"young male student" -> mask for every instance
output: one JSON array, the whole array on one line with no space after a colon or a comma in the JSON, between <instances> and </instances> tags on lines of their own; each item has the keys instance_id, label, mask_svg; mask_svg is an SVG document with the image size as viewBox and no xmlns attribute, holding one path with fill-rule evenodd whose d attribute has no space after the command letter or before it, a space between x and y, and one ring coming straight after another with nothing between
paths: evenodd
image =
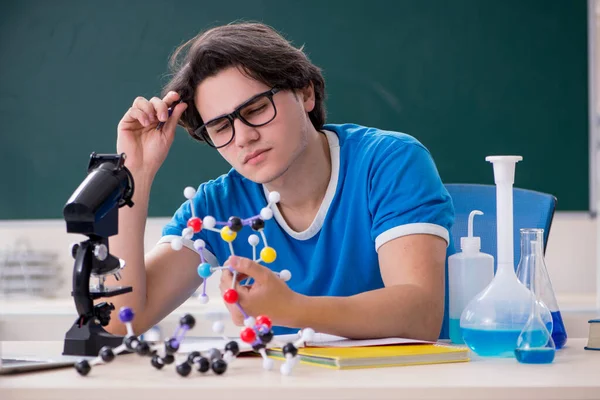
<instances>
[{"instance_id":1,"label":"young male student","mask_svg":"<svg viewBox=\"0 0 600 400\"><path fill-rule=\"evenodd\" d=\"M134 207L120 211L120 235L111 238L111 252L127 261L121 282L134 287L133 293L113 299L116 308L126 304L135 310L134 329L141 333L162 319L193 294L202 281L196 272L200 259L191 242L201 237L206 243L205 255L212 263L229 266L255 280L252 286L239 288L239 303L249 315L269 315L279 333L304 327L352 338L405 337L433 340L439 337L444 313L445 261L454 214L451 199L443 186L429 151L414 138L405 134L352 124L325 124L325 82L319 69L309 61L306 55L268 26L251 22L215 27L190 40L173 55L173 75L161 98L136 98L118 125L117 151L127 153L126 165L135 177ZM156 246L144 255L143 239L152 183L172 144L177 123L183 126L192 137L211 146L233 167L227 174L199 185L195 198L182 204L164 230L162 238ZM272 220L266 221L265 231L269 245L277 250L277 259L271 264L255 264L247 239L250 229L240 231L234 245L237 257L229 258L229 247L217 233L201 230L179 252L172 249L169 242L180 235L192 213L191 204L200 218L210 215L223 222L231 216L246 218L257 214L267 203L268 194L275 190L281 195ZM231 287L232 273L224 271L219 285L222 291ZM186 168L201 169L206 161L199 157L185 161ZM227 305L234 321L241 326L244 319L235 305ZM292 280L283 283L272 271L291 270ZM116 333L125 332L116 317L106 329ZM180 99L170 118L166 110ZM166 122L161 130L156 130L158 122Z\"/></svg>"}]
</instances>

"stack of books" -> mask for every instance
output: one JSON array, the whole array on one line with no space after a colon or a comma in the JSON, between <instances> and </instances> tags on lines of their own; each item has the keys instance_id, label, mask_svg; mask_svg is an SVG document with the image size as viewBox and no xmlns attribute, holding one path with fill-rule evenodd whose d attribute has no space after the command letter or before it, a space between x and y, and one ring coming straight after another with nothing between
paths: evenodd
<instances>
[{"instance_id":1,"label":"stack of books","mask_svg":"<svg viewBox=\"0 0 600 400\"><path fill-rule=\"evenodd\" d=\"M302 363L317 366L336 369L351 369L416 365L445 363L466 362L470 360L470 350L465 346L457 346L436 342L429 342L398 338L392 338L369 340L353 340L321 334L314 341L307 343L297 351ZM268 356L277 359L283 359L281 348L268 349Z\"/></svg>"},{"instance_id":2,"label":"stack of books","mask_svg":"<svg viewBox=\"0 0 600 400\"><path fill-rule=\"evenodd\" d=\"M585 346L585 350L595 350L600 351L600 319L593 319L589 321L589 333L587 346Z\"/></svg>"}]
</instances>

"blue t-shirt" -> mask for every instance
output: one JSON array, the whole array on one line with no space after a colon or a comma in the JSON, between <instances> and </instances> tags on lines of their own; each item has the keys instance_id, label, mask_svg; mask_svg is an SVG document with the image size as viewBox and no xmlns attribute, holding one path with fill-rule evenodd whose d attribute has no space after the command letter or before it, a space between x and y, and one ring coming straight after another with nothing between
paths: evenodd
<instances>
[{"instance_id":1,"label":"blue t-shirt","mask_svg":"<svg viewBox=\"0 0 600 400\"><path fill-rule=\"evenodd\" d=\"M443 185L431 156L427 149L410 135L349 124L337 125L328 124L323 130L328 139L332 165L331 176L323 202L312 224L303 232L292 231L275 206L273 218L266 221L264 231L268 244L278 252L274 263L264 265L277 272L286 269L291 271L292 277L287 283L292 290L308 296L349 296L384 287L379 266L377 250L388 241L409 234L431 234L445 238L450 253L454 247L449 234L454 220L454 211L451 198ZM263 185L252 182L233 169L218 178L200 185L193 200L196 216L212 215L218 221L227 221L230 216L245 218L257 215L268 202L268 191ZM183 245L193 249L192 241L201 238L206 242L207 259L220 265L230 256L229 244L222 240L218 233L203 230ZM169 241L181 234L191 216L190 202L186 200L176 212L171 222L164 227L162 242ZM255 233L250 227L243 227L233 243L235 254L252 259L252 249L247 240L249 235ZM299 327L290 328L274 327L275 334L297 332ZM440 337L447 338L447 317ZM262 249L262 239L256 250Z\"/></svg>"}]
</instances>

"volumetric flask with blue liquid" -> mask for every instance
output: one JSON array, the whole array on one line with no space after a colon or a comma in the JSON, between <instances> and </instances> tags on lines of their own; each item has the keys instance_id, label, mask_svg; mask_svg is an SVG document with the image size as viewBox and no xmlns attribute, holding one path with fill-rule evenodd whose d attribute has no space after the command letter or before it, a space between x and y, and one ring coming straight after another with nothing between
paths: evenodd
<instances>
[{"instance_id":1,"label":"volumetric flask with blue liquid","mask_svg":"<svg viewBox=\"0 0 600 400\"><path fill-rule=\"evenodd\" d=\"M517 270L517 275L519 279L528 289L532 290L531 281L531 275L532 269L536 269L534 274L536 278L535 282L537 298L549 309L553 322L551 332L556 349L560 349L566 344L567 338L567 334L546 267L543 252L537 255L537 248L543 249L543 243L544 229L520 229L521 241L521 258Z\"/></svg>"}]
</instances>

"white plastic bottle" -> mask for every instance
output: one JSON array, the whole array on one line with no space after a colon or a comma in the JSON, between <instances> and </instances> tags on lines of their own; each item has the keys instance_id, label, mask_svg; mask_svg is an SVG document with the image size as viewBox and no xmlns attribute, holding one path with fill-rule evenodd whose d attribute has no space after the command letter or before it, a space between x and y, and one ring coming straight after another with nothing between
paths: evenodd
<instances>
[{"instance_id":1,"label":"white plastic bottle","mask_svg":"<svg viewBox=\"0 0 600 400\"><path fill-rule=\"evenodd\" d=\"M494 277L494 257L488 254L480 252L481 244L480 237L473 237L473 220L475 215L484 215L481 211L475 210L470 213L468 223L468 237L461 237L461 248L462 252L456 253L448 258L449 296L449 322L450 338L452 343L460 344L464 343L461 331L460 324L461 315L468 302L488 286Z\"/></svg>"}]
</instances>

